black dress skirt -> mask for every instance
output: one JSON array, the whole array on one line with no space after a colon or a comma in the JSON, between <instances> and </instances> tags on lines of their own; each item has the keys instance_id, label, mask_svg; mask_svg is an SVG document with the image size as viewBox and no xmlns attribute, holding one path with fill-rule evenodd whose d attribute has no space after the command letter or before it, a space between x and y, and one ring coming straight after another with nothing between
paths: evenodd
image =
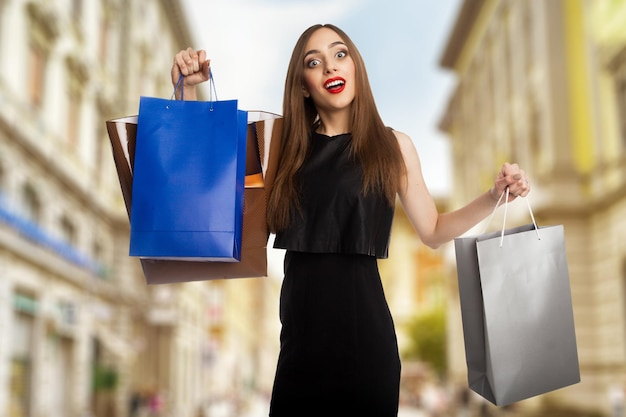
<instances>
[{"instance_id":1,"label":"black dress skirt","mask_svg":"<svg viewBox=\"0 0 626 417\"><path fill-rule=\"evenodd\" d=\"M398 414L400 363L394 326L384 294L376 260L387 256L393 209L384 197L373 192L366 195L362 194L362 169L351 155L349 134L331 137L312 133L310 150L297 178L300 189L301 210L293 213L292 224L276 236L275 247L286 249L283 284L280 298L281 346L272 396L270 411L271 417L322 416L361 416L392 417Z\"/></svg>"},{"instance_id":2,"label":"black dress skirt","mask_svg":"<svg viewBox=\"0 0 626 417\"><path fill-rule=\"evenodd\" d=\"M385 298L378 271L376 258L368 255L323 254L287 252L285 259L285 277L280 298L281 347L272 397L270 416L371 416L384 417L397 415L399 395L400 362L393 322Z\"/></svg>"}]
</instances>

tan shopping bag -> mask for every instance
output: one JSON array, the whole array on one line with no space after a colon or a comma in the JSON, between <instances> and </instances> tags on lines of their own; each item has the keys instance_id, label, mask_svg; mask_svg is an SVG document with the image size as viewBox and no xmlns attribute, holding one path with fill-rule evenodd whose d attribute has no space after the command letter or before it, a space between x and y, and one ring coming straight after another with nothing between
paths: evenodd
<instances>
[{"instance_id":1,"label":"tan shopping bag","mask_svg":"<svg viewBox=\"0 0 626 417\"><path fill-rule=\"evenodd\" d=\"M269 235L266 223L266 199L274 179L277 166L282 130L282 117L272 113L257 111L249 111L248 118L247 150L241 258L240 262L209 262L141 259L141 264L148 284L158 284L228 278L262 277L267 275L267 242ZM137 115L107 121L106 126L111 143L114 160L127 211L130 215L132 203L132 179L137 121Z\"/></svg>"}]
</instances>

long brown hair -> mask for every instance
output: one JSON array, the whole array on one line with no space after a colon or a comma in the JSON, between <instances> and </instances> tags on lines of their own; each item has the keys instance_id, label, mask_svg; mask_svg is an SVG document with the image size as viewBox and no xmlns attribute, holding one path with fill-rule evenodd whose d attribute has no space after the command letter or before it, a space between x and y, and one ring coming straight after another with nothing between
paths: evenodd
<instances>
[{"instance_id":1,"label":"long brown hair","mask_svg":"<svg viewBox=\"0 0 626 417\"><path fill-rule=\"evenodd\" d=\"M334 25L313 25L303 33L295 45L290 61L286 78L283 105L284 122L279 166L273 186L268 199L267 215L268 225L271 232L277 232L287 227L294 209L299 209L297 173L304 161L308 151L310 136L319 115L311 98L305 98L302 91L305 49L310 37L316 30L326 27L336 32L344 41L355 64L356 92L351 111L351 152L361 164L363 172L363 193L381 192L392 207L395 202L396 195L406 170L397 139L391 130L385 126L378 112L371 89L363 60L354 43L343 31Z\"/></svg>"}]
</instances>

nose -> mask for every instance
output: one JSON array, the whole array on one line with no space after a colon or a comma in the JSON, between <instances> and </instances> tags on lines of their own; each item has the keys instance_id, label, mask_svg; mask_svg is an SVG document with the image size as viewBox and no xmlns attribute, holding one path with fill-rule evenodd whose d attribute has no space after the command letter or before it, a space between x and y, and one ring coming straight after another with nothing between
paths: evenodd
<instances>
[{"instance_id":1,"label":"nose","mask_svg":"<svg viewBox=\"0 0 626 417\"><path fill-rule=\"evenodd\" d=\"M336 71L337 69L336 64L335 66L334 62L329 62L326 64L325 71L327 73L331 73Z\"/></svg>"}]
</instances>

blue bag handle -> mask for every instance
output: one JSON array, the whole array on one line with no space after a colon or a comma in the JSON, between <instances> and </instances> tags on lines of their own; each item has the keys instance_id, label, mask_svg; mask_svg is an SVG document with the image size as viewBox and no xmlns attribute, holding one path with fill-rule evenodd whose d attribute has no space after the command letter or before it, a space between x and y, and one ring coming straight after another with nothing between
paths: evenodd
<instances>
[{"instance_id":1,"label":"blue bag handle","mask_svg":"<svg viewBox=\"0 0 626 417\"><path fill-rule=\"evenodd\" d=\"M213 94L215 97L215 101L219 101L218 100L213 74L209 66L209 80L210 84L209 93L209 101L213 103ZM181 73L177 82L174 89L171 99L174 99L176 91L180 90L180 100L183 100L184 96L184 75ZM210 109L212 111L212 105Z\"/></svg>"}]
</instances>

